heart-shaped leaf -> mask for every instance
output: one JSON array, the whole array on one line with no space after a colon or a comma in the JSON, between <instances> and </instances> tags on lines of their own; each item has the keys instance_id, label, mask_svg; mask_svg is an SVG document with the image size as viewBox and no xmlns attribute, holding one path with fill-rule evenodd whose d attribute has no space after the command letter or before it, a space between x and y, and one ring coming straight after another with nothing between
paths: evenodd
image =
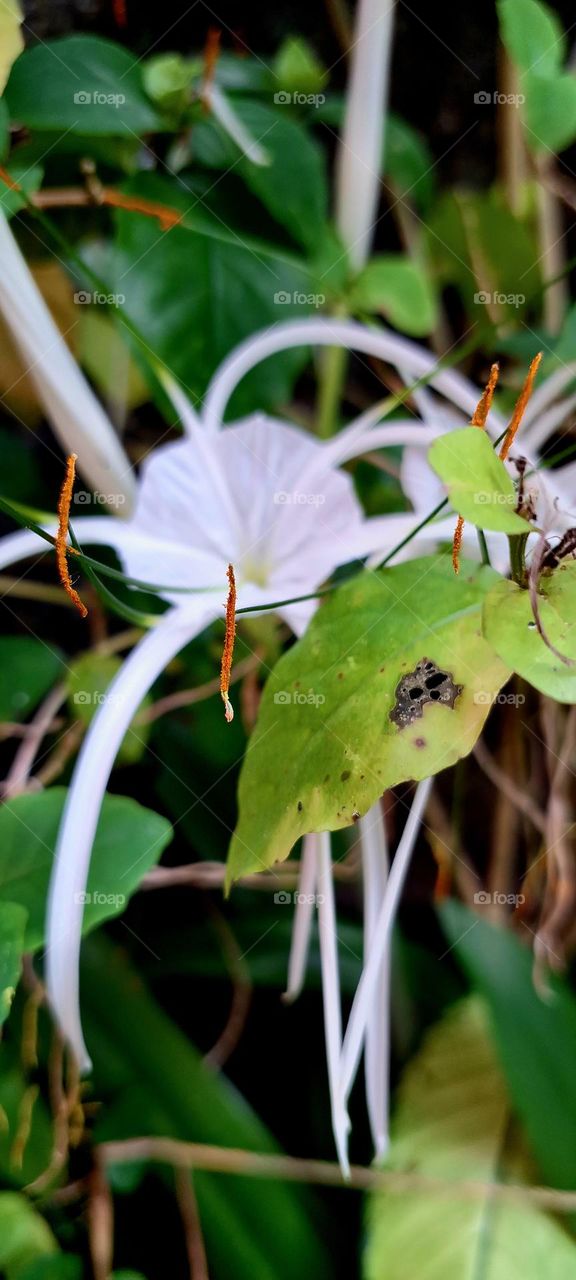
<instances>
[{"instance_id":1,"label":"heart-shaped leaf","mask_svg":"<svg viewBox=\"0 0 576 1280\"><path fill-rule=\"evenodd\" d=\"M468 427L443 435L433 443L428 453L430 464L436 473L446 485L452 506L464 518L479 527L490 530L518 534L527 533L531 526L515 512L517 498L513 482L503 463L495 453L492 443L485 432L476 427Z\"/></svg>"},{"instance_id":2,"label":"heart-shaped leaf","mask_svg":"<svg viewBox=\"0 0 576 1280\"><path fill-rule=\"evenodd\" d=\"M491 569L464 561L456 579L448 556L433 556L381 571L360 574L340 589L318 611L304 637L279 660L267 683L240 779L239 796L240 817L229 855L228 882L286 857L295 841L306 832L337 829L353 823L389 787L409 779L422 779L445 768L470 751L480 732L490 705L510 673L482 638L480 627L481 601L498 577Z\"/></svg>"}]
</instances>

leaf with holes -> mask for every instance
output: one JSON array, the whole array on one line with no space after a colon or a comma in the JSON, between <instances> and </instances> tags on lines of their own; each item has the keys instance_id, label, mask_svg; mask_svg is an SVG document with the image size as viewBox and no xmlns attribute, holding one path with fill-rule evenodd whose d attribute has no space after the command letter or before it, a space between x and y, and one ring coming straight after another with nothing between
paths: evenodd
<instances>
[{"instance_id":1,"label":"leaf with holes","mask_svg":"<svg viewBox=\"0 0 576 1280\"><path fill-rule=\"evenodd\" d=\"M541 692L563 702L576 703L576 665L567 665L547 646L538 632L533 615L528 592L511 581L500 580L486 596L483 609L483 633L488 642L504 662ZM561 564L549 577L541 576L539 588L539 612L544 631L555 648L576 664L576 562Z\"/></svg>"},{"instance_id":2,"label":"leaf with holes","mask_svg":"<svg viewBox=\"0 0 576 1280\"><path fill-rule=\"evenodd\" d=\"M503 463L495 454L492 442L485 432L476 427L469 427L450 432L436 440L429 450L428 459L434 471L446 485L452 506L465 519L484 529L515 534L528 533L531 527L515 510L517 498L513 482Z\"/></svg>"},{"instance_id":3,"label":"leaf with holes","mask_svg":"<svg viewBox=\"0 0 576 1280\"><path fill-rule=\"evenodd\" d=\"M509 676L509 669L495 655L481 635L481 603L486 592L498 581L492 569L464 561L458 579L447 556L434 556L376 572L362 573L335 592L316 614L306 634L279 660L267 683L241 775L239 791L239 821L229 853L228 882L286 857L295 841L306 832L337 829L352 824L389 787L410 779L422 779L447 767L473 748L495 695ZM401 714L407 703L406 678L411 676L414 710Z\"/></svg>"}]
</instances>

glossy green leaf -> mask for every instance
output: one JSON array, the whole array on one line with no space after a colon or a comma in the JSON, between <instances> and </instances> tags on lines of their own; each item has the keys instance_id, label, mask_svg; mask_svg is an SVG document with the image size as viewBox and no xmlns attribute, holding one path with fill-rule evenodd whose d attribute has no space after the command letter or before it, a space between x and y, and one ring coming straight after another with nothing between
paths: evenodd
<instances>
[{"instance_id":1,"label":"glossy green leaf","mask_svg":"<svg viewBox=\"0 0 576 1280\"><path fill-rule=\"evenodd\" d=\"M523 81L526 95L525 120L527 125L526 140L532 151L559 152L571 145L576 137L576 79L572 73L560 73L549 79L543 79L535 73L527 73Z\"/></svg>"},{"instance_id":2,"label":"glossy green leaf","mask_svg":"<svg viewBox=\"0 0 576 1280\"><path fill-rule=\"evenodd\" d=\"M377 572L363 573L332 594L315 615L305 635L280 659L267 681L242 771L239 789L239 822L229 853L228 882L286 857L296 840L306 832L344 828L367 810L385 789L409 779L422 779L445 768L470 751L480 732L493 698L510 674L480 635L480 617L483 595L498 578L492 570L465 561L457 578L448 556L434 556ZM420 717L401 727L391 719L399 682L425 657L463 686L452 707L427 702Z\"/></svg>"},{"instance_id":3,"label":"glossy green leaf","mask_svg":"<svg viewBox=\"0 0 576 1280\"><path fill-rule=\"evenodd\" d=\"M172 829L166 819L126 797L105 796L93 849L84 912L84 932L105 919L119 914L149 868L157 862L172 835ZM29 913L25 936L25 950L34 950L42 945L48 885L53 864L56 841L66 795L66 788L56 787L39 793L22 795L4 804L0 809L0 902L20 903Z\"/></svg>"},{"instance_id":4,"label":"glossy green leaf","mask_svg":"<svg viewBox=\"0 0 576 1280\"><path fill-rule=\"evenodd\" d=\"M17 984L20 976L26 926L28 915L27 910L17 902L2 901L0 905L0 1027L6 1019L9 1013Z\"/></svg>"},{"instance_id":5,"label":"glossy green leaf","mask_svg":"<svg viewBox=\"0 0 576 1280\"><path fill-rule=\"evenodd\" d=\"M48 1256L41 1257L26 1266L18 1276L18 1280L82 1280L83 1269L81 1259L75 1255L59 1253ZM116 1277L121 1273L114 1273Z\"/></svg>"},{"instance_id":6,"label":"glossy green leaf","mask_svg":"<svg viewBox=\"0 0 576 1280\"><path fill-rule=\"evenodd\" d=\"M14 1192L2 1191L0 1195L0 1269L7 1280L19 1280L23 1277L25 1268L34 1261L57 1251L58 1246L49 1226L24 1195Z\"/></svg>"},{"instance_id":7,"label":"glossy green leaf","mask_svg":"<svg viewBox=\"0 0 576 1280\"><path fill-rule=\"evenodd\" d=\"M557 1221L529 1203L501 1201L491 1194L494 1182L529 1182L533 1170L521 1144L508 1128L510 1104L491 1038L485 1005L475 996L456 1005L427 1035L417 1057L408 1066L400 1085L387 1166L444 1182L468 1180L486 1185L485 1192L466 1197L425 1190L389 1191L372 1196L369 1208L369 1232L363 1272L364 1280L404 1280L409 1276L441 1280L523 1280L561 1280L576 1268L576 1246Z\"/></svg>"},{"instance_id":8,"label":"glossy green leaf","mask_svg":"<svg viewBox=\"0 0 576 1280\"><path fill-rule=\"evenodd\" d=\"M34 709L55 683L65 675L66 669L61 653L47 643L29 636L2 636L0 640L0 721L19 721L25 719Z\"/></svg>"},{"instance_id":9,"label":"glossy green leaf","mask_svg":"<svg viewBox=\"0 0 576 1280\"><path fill-rule=\"evenodd\" d=\"M99 708L109 697L114 698L122 695L108 694L107 690L123 664L121 659L113 655L104 656L89 652L71 664L67 680L69 692L68 699L70 714L88 727ZM117 760L118 764L135 764L142 758L149 735L149 726L139 718L143 709L151 704L151 700L148 696L143 702L127 731L119 750Z\"/></svg>"},{"instance_id":10,"label":"glossy green leaf","mask_svg":"<svg viewBox=\"0 0 576 1280\"><path fill-rule=\"evenodd\" d=\"M522 931L520 939L509 930L492 926L456 901L447 901L439 907L439 915L452 952L463 967L473 985L489 1002L500 1060L515 1108L522 1120L541 1171L543 1181L550 1186L572 1190L576 1182L576 1094L573 1065L576 1058L576 1000L567 983L551 975L547 979L552 993L547 1001L534 990L532 939L531 932Z\"/></svg>"},{"instance_id":11,"label":"glossy green leaf","mask_svg":"<svg viewBox=\"0 0 576 1280\"><path fill-rule=\"evenodd\" d=\"M486 597L483 612L483 633L495 652L515 671L541 692L562 702L576 703L576 666L563 663L550 649L539 634L534 620L528 591L519 587L513 581L501 580ZM564 655L576 663L576 562L563 563L549 576L541 576L539 587L539 612L543 628L551 643Z\"/></svg>"},{"instance_id":12,"label":"glossy green leaf","mask_svg":"<svg viewBox=\"0 0 576 1280\"><path fill-rule=\"evenodd\" d=\"M277 90L289 93L315 94L324 87L327 77L326 71L310 44L302 37L290 36L284 40L275 57L272 68L277 84Z\"/></svg>"},{"instance_id":13,"label":"glossy green leaf","mask_svg":"<svg viewBox=\"0 0 576 1280\"><path fill-rule=\"evenodd\" d=\"M418 209L428 209L434 190L434 159L426 140L415 129L399 116L391 113L386 121L383 164L382 171L392 182L395 197L406 201Z\"/></svg>"},{"instance_id":14,"label":"glossy green leaf","mask_svg":"<svg viewBox=\"0 0 576 1280\"><path fill-rule=\"evenodd\" d=\"M566 39L561 22L552 8L538 0L497 0L501 38L510 55L521 71L532 71L537 75L544 77L554 76L560 67L566 52ZM522 89L524 81L519 85Z\"/></svg>"},{"instance_id":15,"label":"glossy green leaf","mask_svg":"<svg viewBox=\"0 0 576 1280\"><path fill-rule=\"evenodd\" d=\"M142 70L144 88L149 96L162 110L179 113L185 108L189 99L189 93L194 73L192 63L178 54L162 53L153 56L144 62Z\"/></svg>"},{"instance_id":16,"label":"glossy green leaf","mask_svg":"<svg viewBox=\"0 0 576 1280\"><path fill-rule=\"evenodd\" d=\"M120 45L99 37L81 34L36 44L24 52L14 65L6 89L6 97L13 119L35 130L67 130L88 135L142 134L158 127L159 120L144 91L141 67L136 57Z\"/></svg>"},{"instance_id":17,"label":"glossy green leaf","mask_svg":"<svg viewBox=\"0 0 576 1280\"><path fill-rule=\"evenodd\" d=\"M45 1171L52 1157L54 1145L53 1116L41 1093L36 1096L31 1112L28 1135L21 1159L15 1160L13 1154L13 1146L20 1127L30 1085L30 1078L25 1076L18 1054L19 1044L12 1038L2 1046L2 1070L0 1074L0 1106L5 1119L0 1130L0 1177L14 1186L24 1187ZM12 1034L16 1036L19 1029L18 1025ZM19 958L21 963L22 946Z\"/></svg>"},{"instance_id":18,"label":"glossy green leaf","mask_svg":"<svg viewBox=\"0 0 576 1280\"><path fill-rule=\"evenodd\" d=\"M305 263L266 244L237 234L205 208L204 202L177 188L176 184L150 174L126 185L127 192L187 210L184 227L177 226L160 236L154 220L122 211L118 215L118 238L115 258L116 282L111 278L110 289L125 294L125 309L151 349L161 358L182 382L193 399L204 394L211 375L236 344L259 329L279 320L309 314L313 304L306 301L315 285ZM230 411L238 414L279 404L288 399L295 375L307 357L301 350L285 352L262 363L243 380Z\"/></svg>"},{"instance_id":19,"label":"glossy green leaf","mask_svg":"<svg viewBox=\"0 0 576 1280\"><path fill-rule=\"evenodd\" d=\"M415 336L427 335L435 326L437 318L435 296L426 272L415 262L403 256L390 254L377 256L370 261L355 281L350 296L350 306L353 311L381 312L397 329Z\"/></svg>"},{"instance_id":20,"label":"glossy green leaf","mask_svg":"<svg viewBox=\"0 0 576 1280\"><path fill-rule=\"evenodd\" d=\"M427 453L430 465L447 487L451 504L457 512L470 522L483 529L520 534L530 532L531 526L522 517L516 514L517 497L512 478L495 452L492 441L484 431L475 426L449 432L435 440Z\"/></svg>"}]
</instances>

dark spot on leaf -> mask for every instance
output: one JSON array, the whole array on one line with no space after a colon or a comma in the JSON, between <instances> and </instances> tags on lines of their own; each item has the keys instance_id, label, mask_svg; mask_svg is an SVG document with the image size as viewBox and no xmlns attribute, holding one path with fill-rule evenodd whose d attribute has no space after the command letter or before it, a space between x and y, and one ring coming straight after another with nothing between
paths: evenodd
<instances>
[{"instance_id":1,"label":"dark spot on leaf","mask_svg":"<svg viewBox=\"0 0 576 1280\"><path fill-rule=\"evenodd\" d=\"M355 809L352 813L352 818L353 822L355 822L359 821L361 816L359 812Z\"/></svg>"},{"instance_id":2,"label":"dark spot on leaf","mask_svg":"<svg viewBox=\"0 0 576 1280\"><path fill-rule=\"evenodd\" d=\"M326 774L324 778L324 783L327 783L330 779L330 774Z\"/></svg>"},{"instance_id":3,"label":"dark spot on leaf","mask_svg":"<svg viewBox=\"0 0 576 1280\"><path fill-rule=\"evenodd\" d=\"M424 748L426 745L426 741L423 737L419 737L414 740L414 745L418 748Z\"/></svg>"},{"instance_id":4,"label":"dark spot on leaf","mask_svg":"<svg viewBox=\"0 0 576 1280\"><path fill-rule=\"evenodd\" d=\"M424 706L430 703L440 703L453 710L457 698L462 691L463 686L455 684L451 673L440 669L436 663L424 656L416 665L415 669L401 678L395 690L395 704L390 714L390 719L402 729L423 715ZM425 745L424 740L417 740L416 745Z\"/></svg>"},{"instance_id":5,"label":"dark spot on leaf","mask_svg":"<svg viewBox=\"0 0 576 1280\"><path fill-rule=\"evenodd\" d=\"M337 678L339 679L343 679L344 677L344 673L342 672L338 672L337 674Z\"/></svg>"},{"instance_id":6,"label":"dark spot on leaf","mask_svg":"<svg viewBox=\"0 0 576 1280\"><path fill-rule=\"evenodd\" d=\"M350 777L350 770L345 770L341 773L340 778L341 776L341 781L347 781Z\"/></svg>"},{"instance_id":7,"label":"dark spot on leaf","mask_svg":"<svg viewBox=\"0 0 576 1280\"><path fill-rule=\"evenodd\" d=\"M302 812L303 808L303 805L301 801L298 801L297 806L297 808L298 812Z\"/></svg>"}]
</instances>

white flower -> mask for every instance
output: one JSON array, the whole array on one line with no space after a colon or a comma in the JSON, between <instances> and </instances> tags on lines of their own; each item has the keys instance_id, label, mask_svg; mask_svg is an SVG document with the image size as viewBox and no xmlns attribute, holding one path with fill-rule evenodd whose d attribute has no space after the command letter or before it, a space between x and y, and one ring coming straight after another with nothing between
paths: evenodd
<instances>
[{"instance_id":1,"label":"white flower","mask_svg":"<svg viewBox=\"0 0 576 1280\"><path fill-rule=\"evenodd\" d=\"M134 492L134 481L129 461L108 418L83 376L54 321L22 255L4 214L0 211L0 312L25 362L27 373L32 377L41 403L65 452L76 452L80 459L80 471L92 487L122 507L125 514L129 514Z\"/></svg>"}]
</instances>

